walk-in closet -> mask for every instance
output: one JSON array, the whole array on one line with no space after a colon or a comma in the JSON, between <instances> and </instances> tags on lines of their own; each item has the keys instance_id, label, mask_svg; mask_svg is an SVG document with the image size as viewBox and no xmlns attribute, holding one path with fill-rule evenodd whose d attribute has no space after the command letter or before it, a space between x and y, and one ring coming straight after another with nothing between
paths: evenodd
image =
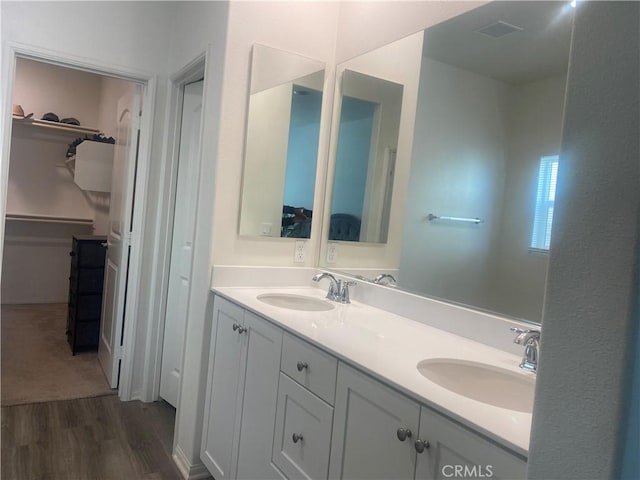
<instances>
[{"instance_id":1,"label":"walk-in closet","mask_svg":"<svg viewBox=\"0 0 640 480\"><path fill-rule=\"evenodd\" d=\"M135 83L20 57L16 64L6 213L1 296L2 309L1 326L2 406L93 396L115 392L110 386L99 363L97 354L104 278L104 266L110 215L113 172L118 123L118 101L135 89Z\"/></svg>"}]
</instances>

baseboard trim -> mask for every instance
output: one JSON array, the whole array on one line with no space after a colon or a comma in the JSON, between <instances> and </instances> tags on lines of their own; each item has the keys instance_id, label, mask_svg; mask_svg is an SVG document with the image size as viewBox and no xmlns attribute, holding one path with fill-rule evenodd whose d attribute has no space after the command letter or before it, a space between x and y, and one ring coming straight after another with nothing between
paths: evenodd
<instances>
[{"instance_id":1,"label":"baseboard trim","mask_svg":"<svg viewBox=\"0 0 640 480\"><path fill-rule=\"evenodd\" d=\"M206 468L203 463L192 464L184 453L180 446L176 446L175 452L172 456L174 462L185 480L202 480L212 478L210 473Z\"/></svg>"}]
</instances>

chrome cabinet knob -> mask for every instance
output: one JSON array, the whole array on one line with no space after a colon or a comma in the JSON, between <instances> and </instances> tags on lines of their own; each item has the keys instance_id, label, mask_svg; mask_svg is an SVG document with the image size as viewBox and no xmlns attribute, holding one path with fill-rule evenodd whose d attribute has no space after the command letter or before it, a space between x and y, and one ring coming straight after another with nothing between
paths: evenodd
<instances>
[{"instance_id":1,"label":"chrome cabinet knob","mask_svg":"<svg viewBox=\"0 0 640 480\"><path fill-rule=\"evenodd\" d=\"M247 331L247 328L244 327L239 324L235 323L233 323L232 328L233 330L239 332L237 333L241 334Z\"/></svg>"},{"instance_id":2,"label":"chrome cabinet knob","mask_svg":"<svg viewBox=\"0 0 640 480\"><path fill-rule=\"evenodd\" d=\"M411 437L412 433L410 429L400 428L398 428L397 433L397 437L399 440L404 442L406 439Z\"/></svg>"},{"instance_id":3,"label":"chrome cabinet knob","mask_svg":"<svg viewBox=\"0 0 640 480\"><path fill-rule=\"evenodd\" d=\"M293 443L297 443L299 441L303 441L303 435L301 434L293 433L292 438Z\"/></svg>"},{"instance_id":4,"label":"chrome cabinet knob","mask_svg":"<svg viewBox=\"0 0 640 480\"><path fill-rule=\"evenodd\" d=\"M423 453L425 449L429 449L430 445L431 444L427 441L418 439L414 443L415 450L419 453Z\"/></svg>"},{"instance_id":5,"label":"chrome cabinet knob","mask_svg":"<svg viewBox=\"0 0 640 480\"><path fill-rule=\"evenodd\" d=\"M298 362L297 363L297 370L300 372L308 368L308 364L305 362L300 361Z\"/></svg>"}]
</instances>

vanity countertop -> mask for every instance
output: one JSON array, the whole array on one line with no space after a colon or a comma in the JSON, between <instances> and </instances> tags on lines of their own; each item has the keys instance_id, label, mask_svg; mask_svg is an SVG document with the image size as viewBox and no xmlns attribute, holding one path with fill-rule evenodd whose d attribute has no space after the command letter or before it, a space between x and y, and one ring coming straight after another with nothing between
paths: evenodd
<instances>
[{"instance_id":1,"label":"vanity countertop","mask_svg":"<svg viewBox=\"0 0 640 480\"><path fill-rule=\"evenodd\" d=\"M323 298L327 292L318 288L289 288L217 287L213 291L301 337L425 404L478 431L522 455L527 456L532 415L498 407L470 399L446 389L428 380L419 373L417 365L420 361L431 358L451 358L473 361L503 368L524 376L533 375L518 368L521 359L517 356L494 348L355 301L347 305L331 302L336 308L328 311L299 311L269 305L257 299L258 295L269 293L284 293Z\"/></svg>"}]
</instances>

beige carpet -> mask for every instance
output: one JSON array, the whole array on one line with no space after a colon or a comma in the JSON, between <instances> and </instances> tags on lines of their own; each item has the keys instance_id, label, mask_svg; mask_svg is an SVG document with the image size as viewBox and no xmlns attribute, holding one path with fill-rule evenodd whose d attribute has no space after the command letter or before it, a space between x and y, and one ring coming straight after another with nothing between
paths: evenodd
<instances>
[{"instance_id":1,"label":"beige carpet","mask_svg":"<svg viewBox=\"0 0 640 480\"><path fill-rule=\"evenodd\" d=\"M0 404L4 406L60 400L83 398L114 393L109 387L97 359L97 352L79 353L73 357L65 334L67 308L66 304L43 304L41 305L2 305L0 321L1 349Z\"/></svg>"}]
</instances>

